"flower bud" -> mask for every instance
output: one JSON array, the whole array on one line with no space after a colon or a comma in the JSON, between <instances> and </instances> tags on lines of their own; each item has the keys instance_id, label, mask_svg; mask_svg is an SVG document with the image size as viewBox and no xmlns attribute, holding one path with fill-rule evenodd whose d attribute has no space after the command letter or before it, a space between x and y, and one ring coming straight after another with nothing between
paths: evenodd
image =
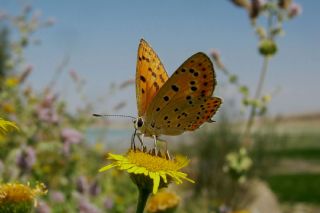
<instances>
[{"instance_id":1,"label":"flower bud","mask_svg":"<svg viewBox=\"0 0 320 213\"><path fill-rule=\"evenodd\" d=\"M299 4L295 3L292 3L290 6L288 14L289 18L293 18L301 14L302 12L302 8Z\"/></svg>"},{"instance_id":2,"label":"flower bud","mask_svg":"<svg viewBox=\"0 0 320 213\"><path fill-rule=\"evenodd\" d=\"M277 51L277 47L275 42L273 40L269 39L265 39L261 41L259 45L259 50L260 54L262 54L264 56L270 56L274 55Z\"/></svg>"},{"instance_id":3,"label":"flower bud","mask_svg":"<svg viewBox=\"0 0 320 213\"><path fill-rule=\"evenodd\" d=\"M292 2L292 0L279 0L278 5L280 8L284 9L288 9Z\"/></svg>"},{"instance_id":4,"label":"flower bud","mask_svg":"<svg viewBox=\"0 0 320 213\"><path fill-rule=\"evenodd\" d=\"M212 50L211 55L211 56L215 62L218 68L223 69L224 69L224 66L221 60L221 57L219 51L215 50Z\"/></svg>"}]
</instances>

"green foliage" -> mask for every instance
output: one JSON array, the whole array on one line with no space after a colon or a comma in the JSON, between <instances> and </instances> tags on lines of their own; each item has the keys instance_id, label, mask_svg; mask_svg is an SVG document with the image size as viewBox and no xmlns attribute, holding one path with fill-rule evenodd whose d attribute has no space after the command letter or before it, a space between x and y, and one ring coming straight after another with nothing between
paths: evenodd
<instances>
[{"instance_id":1,"label":"green foliage","mask_svg":"<svg viewBox=\"0 0 320 213\"><path fill-rule=\"evenodd\" d=\"M7 69L7 65L6 62L7 62L9 57L8 48L8 29L4 27L1 27L0 30L0 91L2 86L7 73L6 74Z\"/></svg>"},{"instance_id":2,"label":"green foliage","mask_svg":"<svg viewBox=\"0 0 320 213\"><path fill-rule=\"evenodd\" d=\"M34 211L33 203L29 201L25 201L27 202L23 202L15 203L16 202L1 204L0 207L0 212L3 213L31 213L33 209Z\"/></svg>"},{"instance_id":3,"label":"green foliage","mask_svg":"<svg viewBox=\"0 0 320 213\"><path fill-rule=\"evenodd\" d=\"M268 151L267 154L268 155L271 157L280 159L283 158L297 159L310 160L320 160L320 148L311 148L305 147L307 148L301 148L285 149Z\"/></svg>"},{"instance_id":4,"label":"green foliage","mask_svg":"<svg viewBox=\"0 0 320 213\"><path fill-rule=\"evenodd\" d=\"M277 195L280 200L284 202L304 202L320 204L319 196L320 198L320 186L319 182L320 178L320 174L309 174L307 173L303 174L291 174L275 175L269 176L266 180L269 184L271 188Z\"/></svg>"}]
</instances>

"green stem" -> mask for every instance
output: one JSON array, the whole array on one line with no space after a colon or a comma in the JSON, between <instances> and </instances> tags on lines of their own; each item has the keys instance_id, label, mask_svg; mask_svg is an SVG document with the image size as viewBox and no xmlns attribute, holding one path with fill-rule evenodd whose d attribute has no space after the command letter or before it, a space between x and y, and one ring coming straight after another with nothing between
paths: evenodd
<instances>
[{"instance_id":1,"label":"green stem","mask_svg":"<svg viewBox=\"0 0 320 213\"><path fill-rule=\"evenodd\" d=\"M251 143L248 139L251 133L251 129L253 125L255 116L256 116L256 105L251 105L251 108L248 120L245 128L244 135L243 145L248 148L250 147ZM264 57L264 58L262 67L257 88L254 98L256 100L260 99L265 78L268 68L269 61L269 57L267 56ZM273 24L273 18L275 14L271 13L268 16L267 26L268 32L267 38L274 40L271 32Z\"/></svg>"},{"instance_id":2,"label":"green stem","mask_svg":"<svg viewBox=\"0 0 320 213\"><path fill-rule=\"evenodd\" d=\"M136 213L143 213L144 209L146 205L146 203L150 193L148 190L139 189L139 195L138 202L137 206Z\"/></svg>"},{"instance_id":3,"label":"green stem","mask_svg":"<svg viewBox=\"0 0 320 213\"><path fill-rule=\"evenodd\" d=\"M262 70L261 71L259 80L256 92L254 98L256 100L260 99L260 98L262 91L265 78L268 68L269 61L269 57L267 56L265 56L263 62ZM254 122L254 119L256 115L256 105L252 105L251 108L248 120L246 126L244 134L245 138L246 138L250 135L252 126ZM248 147L250 144L249 145L249 140L245 140L244 145Z\"/></svg>"}]
</instances>

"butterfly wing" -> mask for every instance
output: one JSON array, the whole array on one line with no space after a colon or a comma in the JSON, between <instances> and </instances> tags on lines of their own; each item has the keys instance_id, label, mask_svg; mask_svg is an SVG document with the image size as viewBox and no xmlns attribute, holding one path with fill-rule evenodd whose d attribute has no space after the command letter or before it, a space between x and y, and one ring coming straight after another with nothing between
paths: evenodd
<instances>
[{"instance_id":1,"label":"butterfly wing","mask_svg":"<svg viewBox=\"0 0 320 213\"><path fill-rule=\"evenodd\" d=\"M163 120L159 120L156 125L158 129L158 134L171 135L177 135L181 134L186 131L192 131L198 129L202 124L206 122L210 122L211 117L215 114L221 103L221 99L217 97L208 97L202 98L202 97L195 101L194 105L190 107L184 100L178 100L176 103L177 106L180 106L181 112L177 114L170 119L164 117ZM163 112L166 114L170 113L171 108L168 106L167 112Z\"/></svg>"},{"instance_id":2,"label":"butterfly wing","mask_svg":"<svg viewBox=\"0 0 320 213\"><path fill-rule=\"evenodd\" d=\"M150 125L148 129L154 129L154 133L157 134L178 135L187 130L191 131L196 129L204 122L209 121L221 104L221 99L216 97L211 97L213 93L216 83L215 75L212 63L208 56L203 53L196 53L184 62L161 88L150 104L146 113L146 125Z\"/></svg>"},{"instance_id":3,"label":"butterfly wing","mask_svg":"<svg viewBox=\"0 0 320 213\"><path fill-rule=\"evenodd\" d=\"M155 52L151 47L145 40L141 39L138 50L137 64L136 73L136 97L137 101L138 115L141 116L145 113L148 106L164 83L167 81L168 77L163 65Z\"/></svg>"}]
</instances>

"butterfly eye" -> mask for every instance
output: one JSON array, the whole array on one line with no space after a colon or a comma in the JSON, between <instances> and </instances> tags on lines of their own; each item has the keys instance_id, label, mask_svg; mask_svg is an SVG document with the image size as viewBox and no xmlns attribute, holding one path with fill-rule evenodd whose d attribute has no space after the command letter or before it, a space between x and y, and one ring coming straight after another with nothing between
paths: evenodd
<instances>
[{"instance_id":1,"label":"butterfly eye","mask_svg":"<svg viewBox=\"0 0 320 213\"><path fill-rule=\"evenodd\" d=\"M142 127L144 122L142 118L138 118L137 123L137 127L140 128Z\"/></svg>"}]
</instances>

